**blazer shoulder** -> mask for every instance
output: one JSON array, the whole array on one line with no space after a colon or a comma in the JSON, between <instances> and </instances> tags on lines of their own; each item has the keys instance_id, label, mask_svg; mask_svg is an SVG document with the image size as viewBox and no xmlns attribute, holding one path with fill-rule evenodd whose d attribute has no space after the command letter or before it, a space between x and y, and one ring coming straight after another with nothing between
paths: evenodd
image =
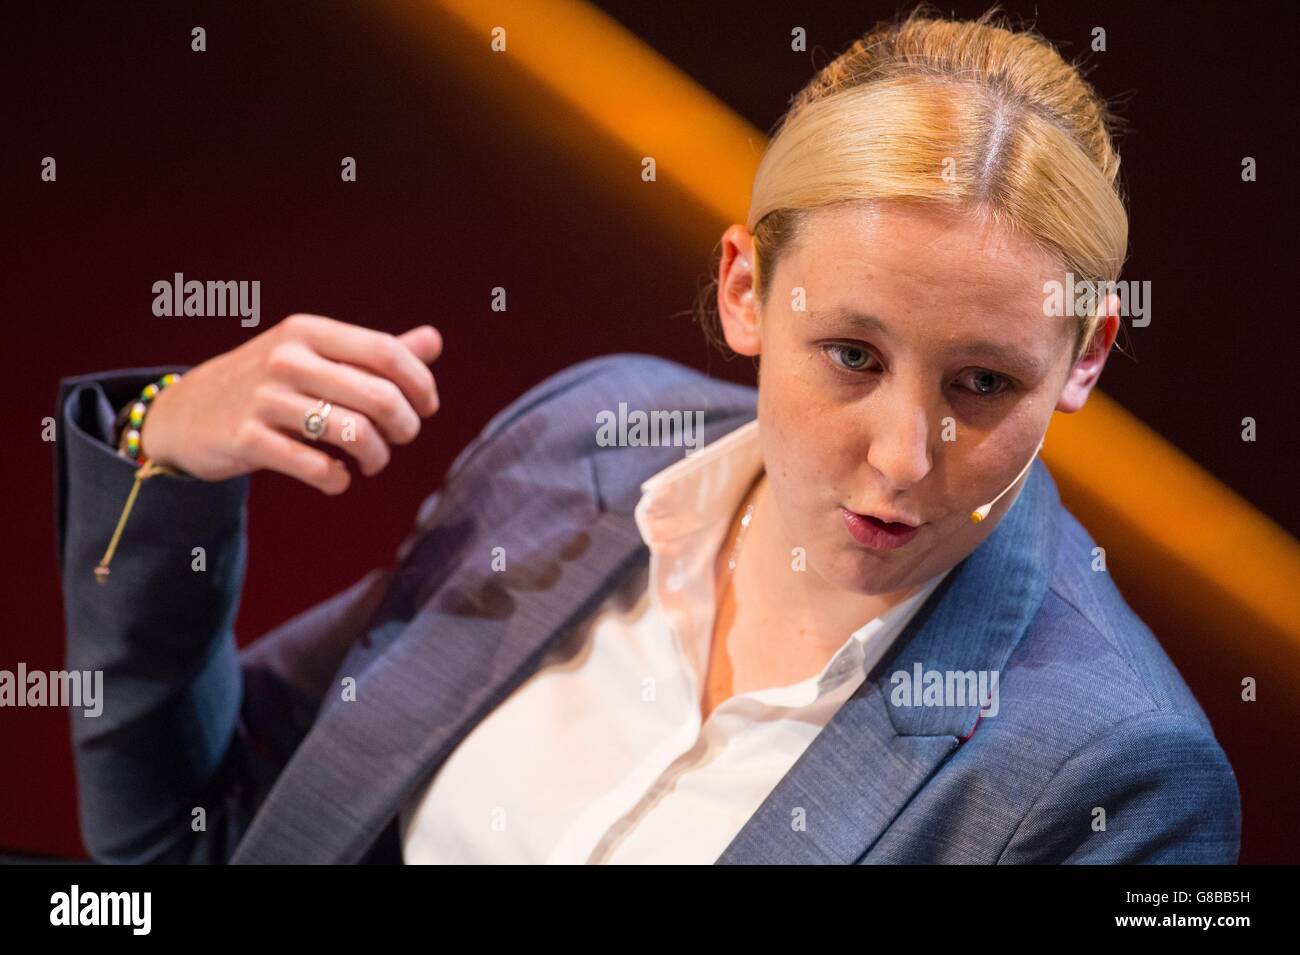
<instances>
[{"instance_id":1,"label":"blazer shoulder","mask_svg":"<svg viewBox=\"0 0 1300 955\"><path fill-rule=\"evenodd\" d=\"M1024 813L999 861L1089 861L1195 860L1234 861L1239 839L1240 800L1236 777L1205 713L1151 630L1127 603L1094 552L1095 541L1067 509L1060 507L1061 533L1045 596L1002 672L997 718L982 721L970 740L968 757L989 766L1014 766L1015 810ZM1081 808L1096 806L1123 812L1122 838L1099 838L1085 845L1089 828L1076 826ZM1083 835L1067 847L1067 831Z\"/></svg>"},{"instance_id":2,"label":"blazer shoulder","mask_svg":"<svg viewBox=\"0 0 1300 955\"><path fill-rule=\"evenodd\" d=\"M1046 593L1025 634L1008 661L1003 680L1004 715L1009 716L1008 726L1022 717L1043 732L1039 707L1048 700L1057 718L1041 740L1063 754L1126 721L1144 714L1172 717L1217 746L1211 724L1176 667L1152 631L1125 600L1099 559L1093 538L1064 507L1060 508L1061 534ZM1017 698L1030 704L1024 712L1011 700L1012 687L1018 687Z\"/></svg>"},{"instance_id":3,"label":"blazer shoulder","mask_svg":"<svg viewBox=\"0 0 1300 955\"><path fill-rule=\"evenodd\" d=\"M756 389L713 378L689 366L649 353L618 352L587 359L566 367L539 381L492 416L477 436L453 463L448 478L458 474L479 449L539 416L570 430L594 433L591 415L600 410L616 410L620 402L632 407L661 407L667 404L708 409L753 406Z\"/></svg>"},{"instance_id":4,"label":"blazer shoulder","mask_svg":"<svg viewBox=\"0 0 1300 955\"><path fill-rule=\"evenodd\" d=\"M752 401L757 389L715 378L693 367L659 356L646 353L618 352L587 359L563 369L540 382L509 406L501 416L508 423L510 410L527 411L539 404L571 397L588 402L604 399L608 403L627 402L629 406L639 403L656 407L670 401L677 405L694 404L714 406L731 402L742 404Z\"/></svg>"},{"instance_id":5,"label":"blazer shoulder","mask_svg":"<svg viewBox=\"0 0 1300 955\"><path fill-rule=\"evenodd\" d=\"M1108 651L1129 675L1134 684L1143 688L1156 709L1182 712L1208 728L1209 724L1190 690L1153 631L1127 602L1104 563L1104 552L1089 533L1069 511L1062 508L1062 530L1056 568L1049 589L1051 596L1066 608L1069 615L1096 633Z\"/></svg>"},{"instance_id":6,"label":"blazer shoulder","mask_svg":"<svg viewBox=\"0 0 1300 955\"><path fill-rule=\"evenodd\" d=\"M566 367L548 376L529 388L492 417L481 432L485 436L495 434L523 416L547 404L576 396L581 398L604 393L615 394L623 382L638 379L656 386L670 386L673 380L701 374L688 367L657 356L641 353L612 353L587 359Z\"/></svg>"}]
</instances>

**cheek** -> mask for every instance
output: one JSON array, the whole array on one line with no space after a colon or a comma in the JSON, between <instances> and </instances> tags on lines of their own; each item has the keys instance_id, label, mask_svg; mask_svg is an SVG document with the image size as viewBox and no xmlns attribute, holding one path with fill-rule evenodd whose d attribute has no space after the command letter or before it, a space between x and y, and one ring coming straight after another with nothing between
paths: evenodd
<instances>
[{"instance_id":1,"label":"cheek","mask_svg":"<svg viewBox=\"0 0 1300 955\"><path fill-rule=\"evenodd\" d=\"M768 469L772 470L781 456L781 451L790 430L789 421L798 414L792 406L797 398L781 368L774 367L774 363L765 360L760 372L758 404L758 414Z\"/></svg>"},{"instance_id":2,"label":"cheek","mask_svg":"<svg viewBox=\"0 0 1300 955\"><path fill-rule=\"evenodd\" d=\"M764 368L760 379L759 412L769 479L780 477L789 487L789 503L821 501L833 491L840 494L866 455L867 441L861 406L845 399L844 392L830 386L815 363L816 356L794 356L782 354L783 363Z\"/></svg>"},{"instance_id":3,"label":"cheek","mask_svg":"<svg viewBox=\"0 0 1300 955\"><path fill-rule=\"evenodd\" d=\"M788 523L801 525L790 529L804 535L822 532L808 525L815 514L824 519L841 499L855 472L853 449L848 430L837 423L833 409L817 407L813 404L781 404L774 402L765 408L760 401L760 432L767 477Z\"/></svg>"},{"instance_id":4,"label":"cheek","mask_svg":"<svg viewBox=\"0 0 1300 955\"><path fill-rule=\"evenodd\" d=\"M1017 477L1034 454L1041 432L1037 423L1026 419L1012 422L1009 427L988 434L978 441L958 443L949 449L945 475L948 485L957 491L948 503L954 522L961 525L968 524L970 511L997 498ZM1000 502L1005 503L1005 495Z\"/></svg>"},{"instance_id":5,"label":"cheek","mask_svg":"<svg viewBox=\"0 0 1300 955\"><path fill-rule=\"evenodd\" d=\"M811 349L782 341L783 347L776 350L776 354L764 357L759 382L759 407L765 423L770 421L774 431L779 429L784 437L793 441L810 436L812 423L821 421L829 414L835 413L836 391L830 387L817 362L819 358Z\"/></svg>"}]
</instances>

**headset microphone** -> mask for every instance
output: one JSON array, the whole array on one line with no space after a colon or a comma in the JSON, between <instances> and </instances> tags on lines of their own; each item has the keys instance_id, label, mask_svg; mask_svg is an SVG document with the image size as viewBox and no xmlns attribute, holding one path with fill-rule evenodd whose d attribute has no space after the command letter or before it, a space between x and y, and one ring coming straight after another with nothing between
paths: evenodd
<instances>
[{"instance_id":1,"label":"headset microphone","mask_svg":"<svg viewBox=\"0 0 1300 955\"><path fill-rule=\"evenodd\" d=\"M1045 440L1045 436L1040 441L1033 455L1019 473L1005 489L991 501L971 512L970 519L972 523L979 523L985 519L993 507L1020 479L1032 464L1043 446Z\"/></svg>"}]
</instances>

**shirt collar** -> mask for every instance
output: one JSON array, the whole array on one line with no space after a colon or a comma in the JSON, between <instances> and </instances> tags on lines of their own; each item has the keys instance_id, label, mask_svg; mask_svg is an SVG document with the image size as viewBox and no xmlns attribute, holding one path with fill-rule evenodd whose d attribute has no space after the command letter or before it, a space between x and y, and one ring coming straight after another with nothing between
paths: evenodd
<instances>
[{"instance_id":1,"label":"shirt collar","mask_svg":"<svg viewBox=\"0 0 1300 955\"><path fill-rule=\"evenodd\" d=\"M707 530L693 545L710 559L692 562L692 573L703 573L726 532L735 510L763 465L759 435L759 420L755 418L641 482L642 496L634 511L637 525L650 551L677 550L672 544L685 537ZM797 683L754 691L749 695L767 705L798 706L813 702L853 679L853 688L859 684L915 612L950 571L943 571L922 584L911 595L851 633L819 673Z\"/></svg>"},{"instance_id":2,"label":"shirt collar","mask_svg":"<svg viewBox=\"0 0 1300 955\"><path fill-rule=\"evenodd\" d=\"M763 466L757 418L748 422L669 466L641 483L642 496L634 512L637 525L648 546L653 549L657 544L686 536L720 520L728 523L744 494Z\"/></svg>"}]
</instances>

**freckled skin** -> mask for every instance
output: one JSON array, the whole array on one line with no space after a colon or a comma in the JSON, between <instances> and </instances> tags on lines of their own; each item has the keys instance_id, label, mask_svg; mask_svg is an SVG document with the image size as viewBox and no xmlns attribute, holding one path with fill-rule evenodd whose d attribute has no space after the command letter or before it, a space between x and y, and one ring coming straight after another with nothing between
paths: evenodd
<instances>
[{"instance_id":1,"label":"freckled skin","mask_svg":"<svg viewBox=\"0 0 1300 955\"><path fill-rule=\"evenodd\" d=\"M992 499L1016 477L1046 431L1053 411L1080 409L1100 373L1119 325L1113 314L1099 328L1097 351L1070 365L1078 318L1044 315L1044 282L1064 280L1065 267L1054 255L985 215L887 202L843 204L818 210L775 268L766 305L760 308L752 289L753 242L741 225L724 233L718 299L724 334L737 353L760 356L758 418L766 476L756 489L754 514L733 580L735 610L718 621L744 644L730 647L738 690L793 674L816 672L847 634L969 554L996 526L1024 485L1023 477L980 524L970 523L970 511ZM926 522L915 538L899 550L876 552L858 545L844 527L840 506L862 513L888 513ZM1040 363L1036 376L955 345L983 338L1010 345ZM857 329L843 321L816 325L809 314L838 307L874 314L886 325L882 331ZM1008 378L1016 386L1004 397L982 398L979 389L997 389ZM791 572L791 550L805 548L807 572ZM805 289L806 312L793 309L795 287ZM942 440L945 418L951 418L956 440ZM838 355L824 351L832 342L842 346ZM805 646L801 661L792 644Z\"/></svg>"}]
</instances>

